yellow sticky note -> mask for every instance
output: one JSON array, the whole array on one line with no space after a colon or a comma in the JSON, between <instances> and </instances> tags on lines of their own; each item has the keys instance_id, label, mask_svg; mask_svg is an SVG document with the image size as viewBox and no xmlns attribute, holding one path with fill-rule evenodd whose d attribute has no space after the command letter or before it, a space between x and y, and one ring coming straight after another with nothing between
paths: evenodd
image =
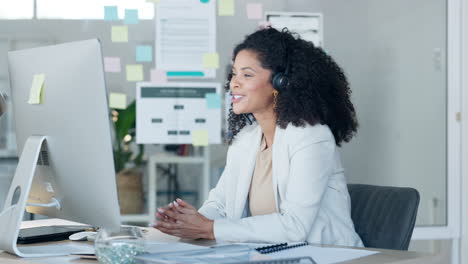
<instances>
[{"instance_id":1,"label":"yellow sticky note","mask_svg":"<svg viewBox=\"0 0 468 264\"><path fill-rule=\"evenodd\" d=\"M127 105L127 98L126 94L120 93L110 93L109 98L109 106L110 108L119 109L126 109Z\"/></svg>"},{"instance_id":2,"label":"yellow sticky note","mask_svg":"<svg viewBox=\"0 0 468 264\"><path fill-rule=\"evenodd\" d=\"M128 42L128 26L112 26L111 31L111 36L112 42Z\"/></svg>"},{"instance_id":3,"label":"yellow sticky note","mask_svg":"<svg viewBox=\"0 0 468 264\"><path fill-rule=\"evenodd\" d=\"M208 131L206 130L196 130L192 131L192 142L193 146L207 146L208 144Z\"/></svg>"},{"instance_id":4,"label":"yellow sticky note","mask_svg":"<svg viewBox=\"0 0 468 264\"><path fill-rule=\"evenodd\" d=\"M153 3L157 4L158 2L159 4L160 0L146 0L146 2Z\"/></svg>"},{"instance_id":5,"label":"yellow sticky note","mask_svg":"<svg viewBox=\"0 0 468 264\"><path fill-rule=\"evenodd\" d=\"M218 53L206 53L204 54L203 55L203 67L206 68L211 69L215 69L219 68L219 57Z\"/></svg>"},{"instance_id":6,"label":"yellow sticky note","mask_svg":"<svg viewBox=\"0 0 468 264\"><path fill-rule=\"evenodd\" d=\"M28 103L31 104L41 104L43 100L43 89L45 78L45 74L35 74L33 78L32 84L30 90L29 98Z\"/></svg>"},{"instance_id":7,"label":"yellow sticky note","mask_svg":"<svg viewBox=\"0 0 468 264\"><path fill-rule=\"evenodd\" d=\"M218 15L221 16L234 16L234 12L235 4L234 0L218 0Z\"/></svg>"},{"instance_id":8,"label":"yellow sticky note","mask_svg":"<svg viewBox=\"0 0 468 264\"><path fill-rule=\"evenodd\" d=\"M144 77L143 70L143 66L140 64L128 64L130 65L126 65L126 77L127 81L143 81Z\"/></svg>"}]
</instances>

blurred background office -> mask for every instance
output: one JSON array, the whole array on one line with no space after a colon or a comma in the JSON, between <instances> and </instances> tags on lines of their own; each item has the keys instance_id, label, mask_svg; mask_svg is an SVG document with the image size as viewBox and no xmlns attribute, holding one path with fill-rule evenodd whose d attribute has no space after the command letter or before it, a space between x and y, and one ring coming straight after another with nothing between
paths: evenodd
<instances>
[{"instance_id":1,"label":"blurred background office","mask_svg":"<svg viewBox=\"0 0 468 264\"><path fill-rule=\"evenodd\" d=\"M114 121L115 150L116 166L121 204L127 207L122 213L125 222L145 225L148 221L150 200L161 206L175 197L183 197L199 206L206 196L207 188L214 186L224 167L227 145L221 140L217 142L201 138L196 142L175 143L162 140L144 144L136 144L138 131L133 124L119 124L119 116L132 115L137 98L136 87L139 82L156 83L161 86L177 83L219 83L222 87L230 64L232 47L267 21L295 25L299 21L298 29L309 26L315 35L311 37L344 68L353 92L352 99L357 110L360 126L357 137L340 149L348 182L392 186L406 186L416 188L422 195L410 250L426 251L445 256L454 263L468 261L463 229L468 226L465 216L468 212L462 201L468 201L463 191L468 187L463 178L468 160L463 154L468 146L464 139L463 106L466 101L466 70L462 70L467 60L466 31L466 4L461 0L415 0L411 1L333 0L174 0L179 6L166 4L166 0L80 0L8 0L0 2L0 91L6 94L7 106L10 110L7 51L93 38L100 38L106 69L106 83L111 103L109 112ZM164 26L169 12L182 17L184 10L178 13L177 8L192 7L194 2L213 6L214 13L207 12L206 31L184 31L189 34L212 38L212 44L206 44L208 48L201 76L169 65L177 56L171 53L163 39L184 30L165 32ZM9 111L0 120L0 203L4 200L14 173L20 150L16 149L13 112ZM224 117L227 105L224 93L218 90L214 103L222 118L220 136L225 130ZM154 193L150 194L152 168L157 175ZM190 43L185 43L187 49L193 48ZM301 16L310 20L301 20Z\"/></svg>"}]
</instances>

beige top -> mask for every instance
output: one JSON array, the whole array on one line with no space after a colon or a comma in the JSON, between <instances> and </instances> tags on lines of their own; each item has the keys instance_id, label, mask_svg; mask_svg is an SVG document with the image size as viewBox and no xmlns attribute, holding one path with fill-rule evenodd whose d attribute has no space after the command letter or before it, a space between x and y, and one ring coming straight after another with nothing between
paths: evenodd
<instances>
[{"instance_id":1,"label":"beige top","mask_svg":"<svg viewBox=\"0 0 468 264\"><path fill-rule=\"evenodd\" d=\"M262 135L262 139L258 153L257 152L255 167L251 183L249 194L249 204L251 216L271 214L276 212L276 208L272 182L272 147L267 148L266 139Z\"/></svg>"}]
</instances>

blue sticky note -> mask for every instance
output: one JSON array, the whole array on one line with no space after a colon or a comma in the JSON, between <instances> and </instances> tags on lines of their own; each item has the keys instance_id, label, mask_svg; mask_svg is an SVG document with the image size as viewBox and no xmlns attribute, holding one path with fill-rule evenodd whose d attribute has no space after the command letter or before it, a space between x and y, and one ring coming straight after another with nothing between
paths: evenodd
<instances>
[{"instance_id":1,"label":"blue sticky note","mask_svg":"<svg viewBox=\"0 0 468 264\"><path fill-rule=\"evenodd\" d=\"M201 3L208 3L210 1L208 0L200 0Z\"/></svg>"},{"instance_id":2,"label":"blue sticky note","mask_svg":"<svg viewBox=\"0 0 468 264\"><path fill-rule=\"evenodd\" d=\"M222 107L221 106L221 101L220 96L216 93L209 93L205 94L205 96L207 105L207 109L208 108L214 109Z\"/></svg>"},{"instance_id":3,"label":"blue sticky note","mask_svg":"<svg viewBox=\"0 0 468 264\"><path fill-rule=\"evenodd\" d=\"M139 62L151 62L152 60L152 47L148 45L138 45L140 46L136 46L136 61Z\"/></svg>"},{"instance_id":4,"label":"blue sticky note","mask_svg":"<svg viewBox=\"0 0 468 264\"><path fill-rule=\"evenodd\" d=\"M117 20L118 20L118 7L116 6L104 6L104 20L112 21Z\"/></svg>"},{"instance_id":5,"label":"blue sticky note","mask_svg":"<svg viewBox=\"0 0 468 264\"><path fill-rule=\"evenodd\" d=\"M126 9L125 12L124 24L138 24L139 22L138 14L138 10L136 9Z\"/></svg>"}]
</instances>

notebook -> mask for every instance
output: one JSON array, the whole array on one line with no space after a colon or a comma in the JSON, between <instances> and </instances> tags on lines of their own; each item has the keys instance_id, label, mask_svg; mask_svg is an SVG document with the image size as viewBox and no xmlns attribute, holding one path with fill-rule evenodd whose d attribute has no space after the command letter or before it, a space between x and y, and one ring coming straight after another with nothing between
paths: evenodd
<instances>
[{"instance_id":1,"label":"notebook","mask_svg":"<svg viewBox=\"0 0 468 264\"><path fill-rule=\"evenodd\" d=\"M306 242L303 242L299 243L293 243L287 244L289 243L283 243L265 246L255 248L256 251L262 254L268 254L285 250L293 248L300 247L308 245L308 243Z\"/></svg>"},{"instance_id":2,"label":"notebook","mask_svg":"<svg viewBox=\"0 0 468 264\"><path fill-rule=\"evenodd\" d=\"M316 263L321 264L329 264L341 262L359 258L364 257L378 253L379 252L361 249L345 248L324 247L308 245L300 245L302 246L293 247L282 250L282 249L268 253L267 256L274 260L276 259L280 259L298 257L311 257Z\"/></svg>"}]
</instances>

